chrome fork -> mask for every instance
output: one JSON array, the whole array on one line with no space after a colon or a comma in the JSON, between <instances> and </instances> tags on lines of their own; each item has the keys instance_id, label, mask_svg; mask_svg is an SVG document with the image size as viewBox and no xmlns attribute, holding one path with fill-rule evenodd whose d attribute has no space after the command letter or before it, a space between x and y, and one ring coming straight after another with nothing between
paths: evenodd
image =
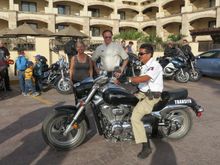
<instances>
[{"instance_id":1,"label":"chrome fork","mask_svg":"<svg viewBox=\"0 0 220 165\"><path fill-rule=\"evenodd\" d=\"M65 136L72 130L72 126L76 121L80 115L83 111L85 107L90 101L93 96L97 90L98 88L98 86L95 86L91 91L87 98L86 98L85 102L82 102L76 105L80 107L77 112L73 119L69 125L67 125L66 129L63 134Z\"/></svg>"}]
</instances>

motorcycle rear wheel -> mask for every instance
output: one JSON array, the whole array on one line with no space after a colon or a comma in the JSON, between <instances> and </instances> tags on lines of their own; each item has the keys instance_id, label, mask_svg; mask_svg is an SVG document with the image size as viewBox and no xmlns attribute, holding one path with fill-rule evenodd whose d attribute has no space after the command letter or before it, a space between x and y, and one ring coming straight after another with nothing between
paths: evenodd
<instances>
[{"instance_id":1,"label":"motorcycle rear wheel","mask_svg":"<svg viewBox=\"0 0 220 165\"><path fill-rule=\"evenodd\" d=\"M189 81L189 76L190 78L188 71L187 73L184 69L183 72L183 74L181 70L180 70L176 72L175 79L176 81L181 83L185 83Z\"/></svg>"},{"instance_id":2,"label":"motorcycle rear wheel","mask_svg":"<svg viewBox=\"0 0 220 165\"><path fill-rule=\"evenodd\" d=\"M171 125L167 126L161 126L159 129L163 137L165 137L171 140L178 140L186 136L189 132L190 131L193 124L191 113L189 109L183 109L185 110L179 109L181 110L173 110L166 114L168 115L165 116L165 120L169 119L170 120L174 122ZM168 133L169 129L176 129L178 130L174 131L171 133L170 134ZM177 129L176 125L177 126L178 124L179 128Z\"/></svg>"},{"instance_id":3,"label":"motorcycle rear wheel","mask_svg":"<svg viewBox=\"0 0 220 165\"><path fill-rule=\"evenodd\" d=\"M195 69L194 73L192 69L190 69L189 72L189 76L190 76L189 80L193 82L196 82L200 80L202 76L201 71L200 73L199 69Z\"/></svg>"},{"instance_id":4,"label":"motorcycle rear wheel","mask_svg":"<svg viewBox=\"0 0 220 165\"><path fill-rule=\"evenodd\" d=\"M82 120L79 125L78 123L78 128L76 129L71 130L67 135L68 136L64 136L63 133L66 127L67 123L69 123L68 118L70 117L69 114L68 114L64 112L53 112L55 113L51 113L44 121L42 127L42 134L44 139L47 144L54 148L58 150L69 150L75 148L81 144L84 140L86 136L87 132L87 125L85 120Z\"/></svg>"}]
</instances>

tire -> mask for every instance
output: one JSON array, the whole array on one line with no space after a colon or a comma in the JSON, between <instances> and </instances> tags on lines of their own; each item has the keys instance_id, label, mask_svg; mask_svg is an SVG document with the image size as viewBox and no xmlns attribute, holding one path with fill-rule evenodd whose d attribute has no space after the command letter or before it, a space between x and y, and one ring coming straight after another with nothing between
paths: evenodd
<instances>
[{"instance_id":1,"label":"tire","mask_svg":"<svg viewBox=\"0 0 220 165\"><path fill-rule=\"evenodd\" d=\"M189 109L182 109L178 110L173 110L168 113L165 118L170 118L173 122L174 120L181 124L179 128L174 132L168 135L167 136L167 132L170 127L168 126L163 126L159 127L159 130L163 137L165 137L169 139L170 140L178 140L184 137L188 134L191 129L193 124L192 117L192 116Z\"/></svg>"},{"instance_id":2,"label":"tire","mask_svg":"<svg viewBox=\"0 0 220 165\"><path fill-rule=\"evenodd\" d=\"M56 90L61 94L66 94L64 95L72 94L73 92L73 88L71 80L68 78L61 79L61 78L57 81L56 86Z\"/></svg>"},{"instance_id":3,"label":"tire","mask_svg":"<svg viewBox=\"0 0 220 165\"><path fill-rule=\"evenodd\" d=\"M200 71L198 70L200 69L195 69L195 72L192 71L194 70L190 69L189 72L189 77L190 75L189 79L190 81L195 82L199 81L201 79L202 75Z\"/></svg>"},{"instance_id":4,"label":"tire","mask_svg":"<svg viewBox=\"0 0 220 165\"><path fill-rule=\"evenodd\" d=\"M75 148L81 144L84 140L86 136L87 132L87 125L85 120L82 120L78 125L78 129L73 129L66 137L62 135L63 129L61 128L66 127L67 120L69 116L67 113L63 112L52 112L44 121L42 127L42 136L46 143L57 150L69 150Z\"/></svg>"},{"instance_id":5,"label":"tire","mask_svg":"<svg viewBox=\"0 0 220 165\"><path fill-rule=\"evenodd\" d=\"M189 73L184 70L183 71L184 74L183 75L181 70L180 70L176 72L175 79L176 81L181 83L185 83L189 81Z\"/></svg>"}]
</instances>

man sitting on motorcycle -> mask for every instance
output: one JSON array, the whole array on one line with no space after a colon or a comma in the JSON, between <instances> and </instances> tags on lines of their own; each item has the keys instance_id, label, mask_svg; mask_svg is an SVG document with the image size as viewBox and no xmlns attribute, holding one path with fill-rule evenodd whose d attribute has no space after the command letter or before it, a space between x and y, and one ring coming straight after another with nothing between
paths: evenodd
<instances>
[{"instance_id":1,"label":"man sitting on motorcycle","mask_svg":"<svg viewBox=\"0 0 220 165\"><path fill-rule=\"evenodd\" d=\"M151 113L154 106L160 99L160 95L163 89L163 77L162 75L163 73L161 65L155 60L152 58L153 56L154 51L152 45L148 44L142 44L139 49L139 55L138 53L139 58L143 65L142 67L140 76L134 77L129 77L128 80L131 83L138 83L139 92L136 95L139 100L138 104L135 106L132 115L131 119L133 132L134 133L135 141L137 144L142 143L143 145L141 152L137 155L139 158L143 159L147 157L152 151L150 147L150 142L147 138L146 132L142 121L140 120L142 119L144 115L149 114Z\"/></svg>"}]
</instances>

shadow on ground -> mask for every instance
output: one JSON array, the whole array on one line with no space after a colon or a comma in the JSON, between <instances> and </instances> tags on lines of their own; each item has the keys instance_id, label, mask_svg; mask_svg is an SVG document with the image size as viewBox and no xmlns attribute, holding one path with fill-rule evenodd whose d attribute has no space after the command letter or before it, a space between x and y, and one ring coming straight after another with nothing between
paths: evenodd
<instances>
[{"instance_id":1,"label":"shadow on ground","mask_svg":"<svg viewBox=\"0 0 220 165\"><path fill-rule=\"evenodd\" d=\"M153 154L151 162L151 165L177 165L177 163L175 153L171 145L164 139L156 138L151 140L154 144L155 148L152 149L156 151Z\"/></svg>"}]
</instances>

